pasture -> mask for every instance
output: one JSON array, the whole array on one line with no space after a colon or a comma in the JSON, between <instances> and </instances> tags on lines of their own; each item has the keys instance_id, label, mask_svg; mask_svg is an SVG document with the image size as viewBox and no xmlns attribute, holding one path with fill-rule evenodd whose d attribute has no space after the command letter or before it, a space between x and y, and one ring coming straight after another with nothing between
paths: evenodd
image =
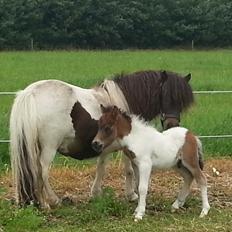
<instances>
[{"instance_id":1,"label":"pasture","mask_svg":"<svg viewBox=\"0 0 232 232\"><path fill-rule=\"evenodd\" d=\"M206 171L209 181L209 199L213 208L206 219L199 219L200 202L199 193L194 187L193 195L187 203L187 209L171 215L170 208L171 204L175 197L180 181L172 172L166 178L164 174L154 175L148 202L148 212L143 221L137 224L132 221L132 214L136 204L125 202L124 197L124 178L120 156L113 159L105 183L109 187L105 189L103 197L90 200L89 193L94 176L95 160L81 162L58 156L52 170L52 182L60 196L67 194L75 195L75 203L65 205L47 212L39 211L31 206L25 209L17 209L7 199L12 199L12 192L9 174L8 144L0 144L0 167L1 171L0 184L0 231L100 231L184 231L229 231L232 212L231 207L232 197L232 164L231 159L232 153L231 138L225 139L202 139L205 153L206 165ZM158 70L170 70L183 74L192 73L191 84L194 90L232 90L232 50L220 50L218 51L89 51L19 52L0 52L0 91L16 91L24 88L29 84L38 80L47 79L59 79L84 88L91 87L105 78L109 78L116 73L151 69ZM218 94L216 95L195 95L195 104L189 111L182 115L182 125L192 130L195 134L202 135L232 134L232 113L231 108L232 94ZM0 139L8 139L8 122L10 109L14 96L0 96ZM220 171L220 175L216 177L212 170L213 166ZM155 124L159 127L158 120Z\"/></svg>"}]
</instances>

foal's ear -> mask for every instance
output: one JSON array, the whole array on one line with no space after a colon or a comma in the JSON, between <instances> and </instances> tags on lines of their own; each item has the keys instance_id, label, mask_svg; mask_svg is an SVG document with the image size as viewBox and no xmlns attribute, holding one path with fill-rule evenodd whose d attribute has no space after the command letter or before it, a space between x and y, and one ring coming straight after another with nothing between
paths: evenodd
<instances>
[{"instance_id":1,"label":"foal's ear","mask_svg":"<svg viewBox=\"0 0 232 232\"><path fill-rule=\"evenodd\" d=\"M188 82L190 81L191 77L191 73L190 73L183 78Z\"/></svg>"},{"instance_id":2,"label":"foal's ear","mask_svg":"<svg viewBox=\"0 0 232 232\"><path fill-rule=\"evenodd\" d=\"M112 112L112 116L115 118L117 118L118 113L119 109L115 106L114 105Z\"/></svg>"},{"instance_id":3,"label":"foal's ear","mask_svg":"<svg viewBox=\"0 0 232 232\"><path fill-rule=\"evenodd\" d=\"M102 113L106 112L106 107L104 107L101 103L100 105L101 111Z\"/></svg>"},{"instance_id":4,"label":"foal's ear","mask_svg":"<svg viewBox=\"0 0 232 232\"><path fill-rule=\"evenodd\" d=\"M167 72L165 70L161 72L161 83L159 84L162 84L166 82L168 78Z\"/></svg>"}]
</instances>

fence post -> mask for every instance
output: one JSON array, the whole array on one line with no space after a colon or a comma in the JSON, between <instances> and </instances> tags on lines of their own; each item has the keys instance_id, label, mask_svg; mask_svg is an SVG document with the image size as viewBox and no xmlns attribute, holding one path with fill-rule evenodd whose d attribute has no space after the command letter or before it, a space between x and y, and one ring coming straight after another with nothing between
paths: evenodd
<instances>
[{"instance_id":1,"label":"fence post","mask_svg":"<svg viewBox=\"0 0 232 232\"><path fill-rule=\"evenodd\" d=\"M33 52L34 49L34 42L33 38L31 38L30 43L30 47Z\"/></svg>"},{"instance_id":2,"label":"fence post","mask_svg":"<svg viewBox=\"0 0 232 232\"><path fill-rule=\"evenodd\" d=\"M194 49L194 40L191 41L191 47L193 51Z\"/></svg>"}]
</instances>

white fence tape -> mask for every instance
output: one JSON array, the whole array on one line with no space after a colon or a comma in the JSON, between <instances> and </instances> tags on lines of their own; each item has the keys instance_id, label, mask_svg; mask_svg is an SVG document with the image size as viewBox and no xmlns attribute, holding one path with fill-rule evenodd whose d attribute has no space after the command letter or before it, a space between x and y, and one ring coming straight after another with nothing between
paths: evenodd
<instances>
[{"instance_id":1,"label":"white fence tape","mask_svg":"<svg viewBox=\"0 0 232 232\"><path fill-rule=\"evenodd\" d=\"M225 94L232 93L232 91L228 90L223 91L219 90L220 91L193 91L194 94ZM202 138L232 138L232 135L200 135L197 137ZM18 92L0 92L0 95L14 95ZM11 140L6 140L2 139L2 141L0 138L0 143L9 143L10 141Z\"/></svg>"}]
</instances>

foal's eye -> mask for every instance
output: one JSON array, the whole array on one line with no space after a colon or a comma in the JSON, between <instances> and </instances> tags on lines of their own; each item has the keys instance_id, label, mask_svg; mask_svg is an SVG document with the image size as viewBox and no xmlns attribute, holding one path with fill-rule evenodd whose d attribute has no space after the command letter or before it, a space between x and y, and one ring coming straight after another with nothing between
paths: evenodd
<instances>
[{"instance_id":1,"label":"foal's eye","mask_svg":"<svg viewBox=\"0 0 232 232\"><path fill-rule=\"evenodd\" d=\"M111 132L111 128L108 126L107 125L104 129L105 133L110 134Z\"/></svg>"}]
</instances>

